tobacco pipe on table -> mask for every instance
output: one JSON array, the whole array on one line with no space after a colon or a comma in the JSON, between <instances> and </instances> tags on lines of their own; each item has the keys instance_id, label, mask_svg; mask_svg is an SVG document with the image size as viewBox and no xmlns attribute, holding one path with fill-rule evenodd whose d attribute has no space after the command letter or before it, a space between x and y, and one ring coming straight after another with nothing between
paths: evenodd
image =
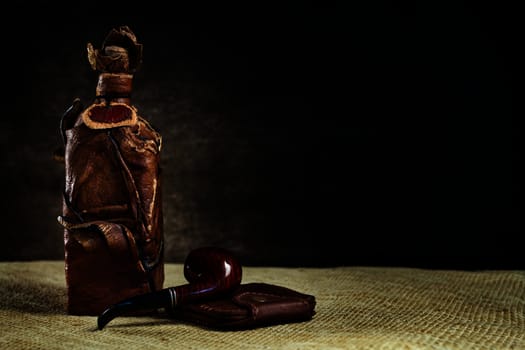
<instances>
[{"instance_id":1,"label":"tobacco pipe on table","mask_svg":"<svg viewBox=\"0 0 525 350\"><path fill-rule=\"evenodd\" d=\"M198 301L202 301L220 297L234 290L240 285L242 276L242 269L238 260L228 251L220 248L212 247L203 247L191 251L185 260L184 267L184 276L189 283L182 285L163 289L153 292L135 296L124 300L107 308L103 313L99 315L97 321L99 330L103 329L110 321L119 316L127 315L137 312L152 310L163 308L168 311L173 310L178 306Z\"/></svg>"}]
</instances>

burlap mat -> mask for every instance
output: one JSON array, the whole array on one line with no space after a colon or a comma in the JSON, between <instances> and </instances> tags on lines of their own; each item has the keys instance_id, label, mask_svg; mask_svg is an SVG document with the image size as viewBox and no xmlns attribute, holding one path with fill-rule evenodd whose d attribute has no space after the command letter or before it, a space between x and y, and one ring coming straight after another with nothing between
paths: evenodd
<instances>
[{"instance_id":1,"label":"burlap mat","mask_svg":"<svg viewBox=\"0 0 525 350\"><path fill-rule=\"evenodd\" d=\"M281 325L246 331L230 332L212 331L162 318L146 317L115 318L103 331L96 331L96 317L69 316L64 313L65 289L63 262L0 262L0 349L7 349L229 349L512 349L525 349L525 271L485 271L481 272L425 270L421 269L357 267L295 269L279 268L244 267L243 283L262 282L280 285L317 296L316 314L312 320L302 323ZM166 264L166 287L184 283L181 264Z\"/></svg>"}]
</instances>

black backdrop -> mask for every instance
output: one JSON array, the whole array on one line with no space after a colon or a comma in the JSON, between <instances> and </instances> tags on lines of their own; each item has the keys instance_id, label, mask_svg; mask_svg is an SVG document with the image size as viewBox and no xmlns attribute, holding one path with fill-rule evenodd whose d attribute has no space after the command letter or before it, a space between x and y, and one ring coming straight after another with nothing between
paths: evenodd
<instances>
[{"instance_id":1,"label":"black backdrop","mask_svg":"<svg viewBox=\"0 0 525 350\"><path fill-rule=\"evenodd\" d=\"M513 9L473 2L426 4L382 1L357 5L294 3L281 4L164 6L151 2L119 9L109 3L51 8L49 4L28 6L14 5L13 24L2 23L4 99L1 135L3 167L2 237L0 256L3 260L62 259L62 232L55 219L60 214L63 167L52 159L53 150L61 144L58 129L59 117L76 96L89 104L94 94L96 74L90 70L86 56L86 42L99 46L110 28L128 24L144 45L144 65L135 76L133 101L140 111L163 134L163 196L167 261L182 261L190 249L205 245L219 245L235 251L246 265L323 266L350 265L412 266L438 268L525 268L518 239L523 227L523 123L515 111L517 96L513 88L517 43Z\"/></svg>"}]
</instances>

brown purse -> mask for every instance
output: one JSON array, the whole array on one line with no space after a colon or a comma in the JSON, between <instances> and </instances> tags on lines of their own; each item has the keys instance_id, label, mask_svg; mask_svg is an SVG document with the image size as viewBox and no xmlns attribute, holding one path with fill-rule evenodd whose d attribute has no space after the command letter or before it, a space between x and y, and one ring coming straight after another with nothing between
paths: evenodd
<instances>
[{"instance_id":1,"label":"brown purse","mask_svg":"<svg viewBox=\"0 0 525 350\"><path fill-rule=\"evenodd\" d=\"M164 281L163 240L160 164L161 136L138 112L130 100L133 74L141 63L142 47L128 26L111 30L99 51L88 44L88 56L93 69L100 72L95 101L85 108L77 98L63 116L60 125L64 143L65 183L62 214L57 220L64 226L65 267L67 290L67 310L69 314L82 315L97 315L110 305L124 298L161 289Z\"/></svg>"},{"instance_id":2,"label":"brown purse","mask_svg":"<svg viewBox=\"0 0 525 350\"><path fill-rule=\"evenodd\" d=\"M281 286L264 283L247 283L239 286L231 296L204 302L183 305L173 310L172 315L175 319L192 323L203 327L221 330L243 330L280 324L301 322L310 320L315 314L316 300L314 296L306 294Z\"/></svg>"}]
</instances>

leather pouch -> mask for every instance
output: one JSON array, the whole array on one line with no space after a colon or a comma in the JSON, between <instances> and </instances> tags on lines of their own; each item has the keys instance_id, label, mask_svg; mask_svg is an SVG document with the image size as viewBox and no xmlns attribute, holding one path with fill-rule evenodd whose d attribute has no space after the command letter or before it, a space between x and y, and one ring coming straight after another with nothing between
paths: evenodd
<instances>
[{"instance_id":1,"label":"leather pouch","mask_svg":"<svg viewBox=\"0 0 525 350\"><path fill-rule=\"evenodd\" d=\"M263 283L249 283L240 285L233 295L227 298L205 302L185 305L175 310L173 316L178 319L206 327L223 330L237 330L254 328L279 324L299 322L310 320L315 314L316 301L314 296L301 293L285 287Z\"/></svg>"},{"instance_id":2,"label":"leather pouch","mask_svg":"<svg viewBox=\"0 0 525 350\"><path fill-rule=\"evenodd\" d=\"M159 154L160 136L140 117L135 126L101 129L92 129L82 122L65 131L65 162L66 182L62 215L57 218L64 228L64 240L67 290L68 297L67 310L69 314L84 315L97 315L110 305L124 298L161 289L164 277L163 256L162 212L160 192L160 165Z\"/></svg>"}]
</instances>

